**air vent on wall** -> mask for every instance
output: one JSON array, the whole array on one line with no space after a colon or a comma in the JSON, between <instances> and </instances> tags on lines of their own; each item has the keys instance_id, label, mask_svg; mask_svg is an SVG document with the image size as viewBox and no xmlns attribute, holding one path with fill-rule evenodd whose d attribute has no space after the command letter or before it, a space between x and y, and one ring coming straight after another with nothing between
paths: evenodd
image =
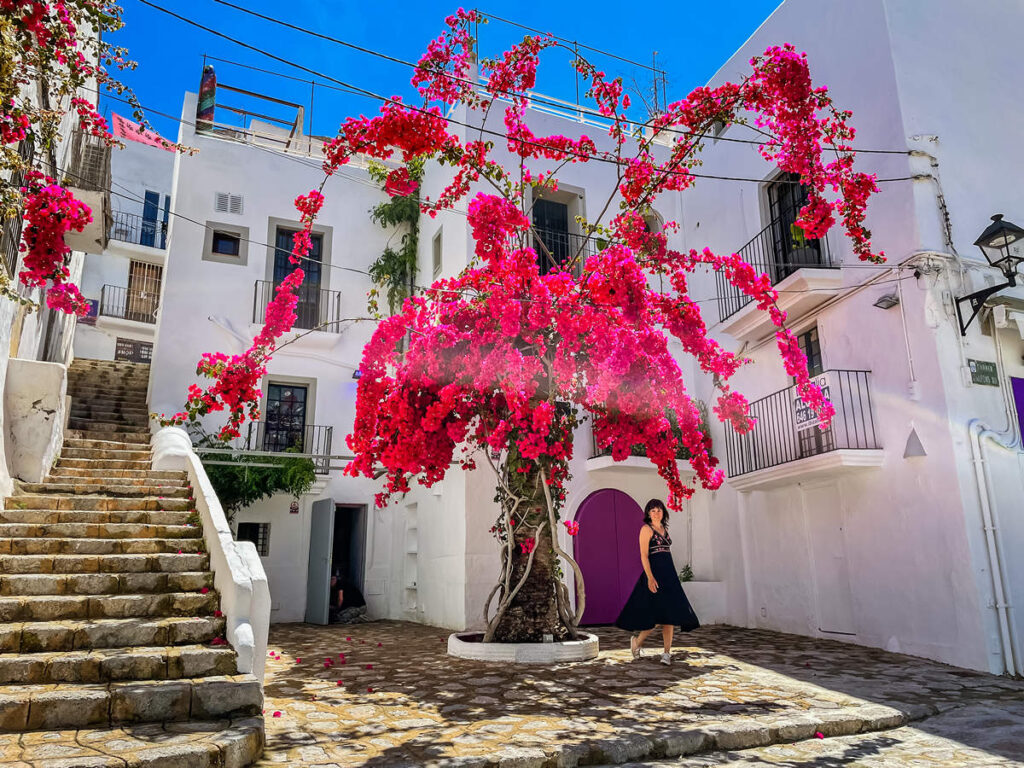
<instances>
[{"instance_id":1,"label":"air vent on wall","mask_svg":"<svg viewBox=\"0 0 1024 768\"><path fill-rule=\"evenodd\" d=\"M241 195L236 195L220 192L215 192L215 210L218 212L225 212L233 214L242 214L243 210L243 199Z\"/></svg>"}]
</instances>

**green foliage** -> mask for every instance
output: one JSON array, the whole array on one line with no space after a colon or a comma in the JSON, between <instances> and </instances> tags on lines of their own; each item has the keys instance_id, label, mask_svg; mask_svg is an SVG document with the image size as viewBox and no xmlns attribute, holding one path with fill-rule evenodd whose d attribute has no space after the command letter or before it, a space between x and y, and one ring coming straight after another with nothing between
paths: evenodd
<instances>
[{"instance_id":1,"label":"green foliage","mask_svg":"<svg viewBox=\"0 0 1024 768\"><path fill-rule=\"evenodd\" d=\"M423 172L423 160L410 162L408 168L410 177L418 183L415 191L408 195L394 197L374 207L370 213L372 220L384 229L403 229L397 249L389 245L369 267L369 275L376 285L385 292L390 312L394 313L409 293L416 276L420 210L419 185ZM369 168L370 177L383 187L389 170L386 166L374 163ZM370 298L370 312L377 312L376 297L378 289L374 289Z\"/></svg>"},{"instance_id":2,"label":"green foliage","mask_svg":"<svg viewBox=\"0 0 1024 768\"><path fill-rule=\"evenodd\" d=\"M694 580L694 576L693 571L691 565L688 563L680 570L679 575L680 581L683 583L689 582Z\"/></svg>"},{"instance_id":3,"label":"green foliage","mask_svg":"<svg viewBox=\"0 0 1024 768\"><path fill-rule=\"evenodd\" d=\"M201 455L205 470L229 520L239 511L276 493L286 493L297 498L309 491L316 479L314 463L308 458L289 456L274 457L219 454ZM197 442L197 446L224 447L224 444L211 435L205 435ZM213 461L230 461L230 464L212 464ZM285 454L298 452L290 449ZM253 464L274 466L252 466Z\"/></svg>"}]
</instances>

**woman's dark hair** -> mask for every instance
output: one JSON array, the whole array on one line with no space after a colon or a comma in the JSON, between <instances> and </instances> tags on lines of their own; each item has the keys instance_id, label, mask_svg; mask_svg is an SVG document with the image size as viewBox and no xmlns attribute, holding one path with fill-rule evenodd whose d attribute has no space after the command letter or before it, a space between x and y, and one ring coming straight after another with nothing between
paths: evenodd
<instances>
[{"instance_id":1,"label":"woman's dark hair","mask_svg":"<svg viewBox=\"0 0 1024 768\"><path fill-rule=\"evenodd\" d=\"M652 509L659 508L663 511L662 526L666 528L668 527L669 519L669 513L665 504L659 499L651 499L646 503L644 510L644 524L651 525L651 520L650 513Z\"/></svg>"}]
</instances>

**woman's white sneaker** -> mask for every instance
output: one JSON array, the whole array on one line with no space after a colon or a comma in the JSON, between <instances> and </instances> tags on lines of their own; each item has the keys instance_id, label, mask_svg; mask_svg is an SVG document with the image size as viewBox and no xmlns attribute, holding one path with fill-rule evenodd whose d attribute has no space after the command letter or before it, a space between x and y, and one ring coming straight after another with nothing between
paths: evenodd
<instances>
[{"instance_id":1,"label":"woman's white sneaker","mask_svg":"<svg viewBox=\"0 0 1024 768\"><path fill-rule=\"evenodd\" d=\"M665 665L671 665L672 661L671 660L671 654L667 652L662 653L660 658L660 662Z\"/></svg>"}]
</instances>

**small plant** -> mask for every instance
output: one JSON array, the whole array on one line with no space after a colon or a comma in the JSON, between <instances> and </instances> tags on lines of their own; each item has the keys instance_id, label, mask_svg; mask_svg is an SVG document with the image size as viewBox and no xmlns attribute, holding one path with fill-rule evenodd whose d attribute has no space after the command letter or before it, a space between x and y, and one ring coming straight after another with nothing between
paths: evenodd
<instances>
[{"instance_id":1,"label":"small plant","mask_svg":"<svg viewBox=\"0 0 1024 768\"><path fill-rule=\"evenodd\" d=\"M691 565L688 563L680 570L679 575L680 581L683 583L689 582L694 580L694 576L693 571Z\"/></svg>"}]
</instances>

